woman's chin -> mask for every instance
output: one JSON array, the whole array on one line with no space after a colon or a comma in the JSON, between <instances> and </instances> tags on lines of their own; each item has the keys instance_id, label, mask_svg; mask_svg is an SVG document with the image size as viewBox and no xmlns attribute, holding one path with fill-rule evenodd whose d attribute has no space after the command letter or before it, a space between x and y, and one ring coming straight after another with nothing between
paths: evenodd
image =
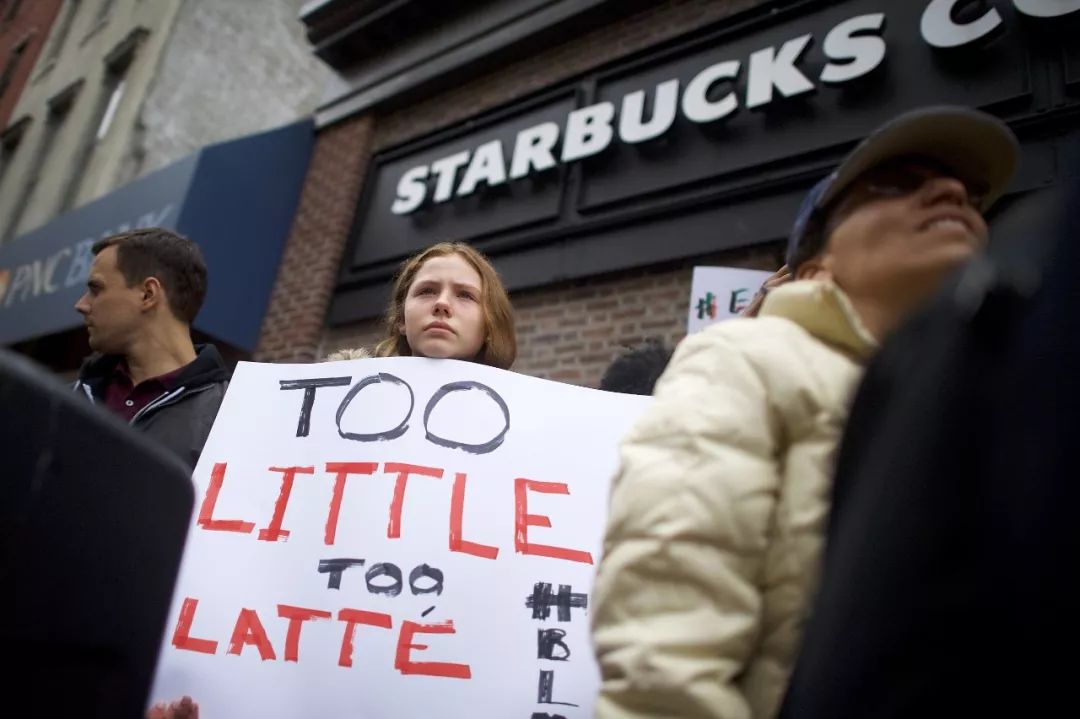
<instances>
[{"instance_id":1,"label":"woman's chin","mask_svg":"<svg viewBox=\"0 0 1080 719\"><path fill-rule=\"evenodd\" d=\"M446 343L436 342L427 342L414 349L414 354L427 358L438 359L451 359L456 357L455 347Z\"/></svg>"}]
</instances>

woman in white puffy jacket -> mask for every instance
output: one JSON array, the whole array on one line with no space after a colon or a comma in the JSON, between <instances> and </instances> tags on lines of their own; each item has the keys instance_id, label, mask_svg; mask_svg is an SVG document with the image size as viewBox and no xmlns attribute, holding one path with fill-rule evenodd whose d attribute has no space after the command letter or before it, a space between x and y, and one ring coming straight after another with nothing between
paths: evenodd
<instances>
[{"instance_id":1,"label":"woman in white puffy jacket","mask_svg":"<svg viewBox=\"0 0 1080 719\"><path fill-rule=\"evenodd\" d=\"M996 118L967 108L933 107L904 114L867 138L807 196L789 240L788 264L796 280L770 292L757 319L733 319L684 339L656 388L656 402L625 439L612 492L609 522L594 594L593 636L603 678L598 717L678 717L769 718L776 714L792 668L816 585L831 489L832 461L861 370L881 339L940 286L944 276L985 246L988 231L981 213L1002 193L1013 172L1018 152L1015 136Z\"/></svg>"}]
</instances>

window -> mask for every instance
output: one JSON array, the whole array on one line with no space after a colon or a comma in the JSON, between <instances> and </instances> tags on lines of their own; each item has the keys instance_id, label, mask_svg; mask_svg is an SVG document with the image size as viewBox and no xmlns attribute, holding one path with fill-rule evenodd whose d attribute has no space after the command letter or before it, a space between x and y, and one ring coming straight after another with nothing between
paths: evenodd
<instances>
[{"instance_id":1,"label":"window","mask_svg":"<svg viewBox=\"0 0 1080 719\"><path fill-rule=\"evenodd\" d=\"M46 64L54 62L61 52L70 33L74 18L80 6L80 0L64 0L64 7L55 31L51 36L49 45L46 51L45 60Z\"/></svg>"},{"instance_id":2,"label":"window","mask_svg":"<svg viewBox=\"0 0 1080 719\"><path fill-rule=\"evenodd\" d=\"M108 18L112 10L115 0L100 0L100 4L98 9L98 13L95 21L95 25L105 22Z\"/></svg>"},{"instance_id":3,"label":"window","mask_svg":"<svg viewBox=\"0 0 1080 719\"><path fill-rule=\"evenodd\" d=\"M114 0L97 0L96 10L93 19L79 44L85 44L92 37L106 27L114 10Z\"/></svg>"},{"instance_id":4,"label":"window","mask_svg":"<svg viewBox=\"0 0 1080 719\"><path fill-rule=\"evenodd\" d=\"M134 58L137 47L145 34L137 30L105 57L106 66L96 107L83 131L83 137L70 165L70 173L61 193L60 212L73 207L81 188L84 176L98 144L107 137L124 95L126 73Z\"/></svg>"},{"instance_id":5,"label":"window","mask_svg":"<svg viewBox=\"0 0 1080 719\"><path fill-rule=\"evenodd\" d=\"M24 53L28 43L28 39L24 39L12 48L3 69L0 73L0 96L3 95L10 83L21 58Z\"/></svg>"},{"instance_id":6,"label":"window","mask_svg":"<svg viewBox=\"0 0 1080 719\"><path fill-rule=\"evenodd\" d=\"M0 22L7 23L13 20L17 14L21 4L21 0L9 0L5 9L4 9L2 17L0 17Z\"/></svg>"},{"instance_id":7,"label":"window","mask_svg":"<svg viewBox=\"0 0 1080 719\"><path fill-rule=\"evenodd\" d=\"M0 186L2 186L3 177L14 156L21 139L21 132L12 136L8 131L0 140Z\"/></svg>"},{"instance_id":8,"label":"window","mask_svg":"<svg viewBox=\"0 0 1080 719\"><path fill-rule=\"evenodd\" d=\"M105 95L108 98L105 104L95 135L95 141L100 141L104 139L107 134L120 102L123 96L125 85L124 80L110 74L106 83L107 91Z\"/></svg>"},{"instance_id":9,"label":"window","mask_svg":"<svg viewBox=\"0 0 1080 719\"><path fill-rule=\"evenodd\" d=\"M33 160L25 182L20 189L18 201L13 207L2 235L0 235L0 244L10 241L14 237L26 209L33 197L35 190L48 163L58 135L72 107L82 84L80 79L66 88L60 93L49 100L49 107L42 134L37 143Z\"/></svg>"},{"instance_id":10,"label":"window","mask_svg":"<svg viewBox=\"0 0 1080 719\"><path fill-rule=\"evenodd\" d=\"M0 193L3 193L4 182L25 132L30 122L29 116L25 116L7 129L0 137Z\"/></svg>"}]
</instances>

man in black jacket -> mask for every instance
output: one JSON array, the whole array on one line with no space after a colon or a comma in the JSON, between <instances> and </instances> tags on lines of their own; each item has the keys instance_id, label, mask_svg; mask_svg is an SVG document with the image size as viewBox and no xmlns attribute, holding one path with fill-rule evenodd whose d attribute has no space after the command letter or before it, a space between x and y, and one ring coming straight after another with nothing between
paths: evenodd
<instances>
[{"instance_id":1,"label":"man in black jacket","mask_svg":"<svg viewBox=\"0 0 1080 719\"><path fill-rule=\"evenodd\" d=\"M74 388L95 402L102 404L171 450L194 468L226 390L228 374L220 355L214 345L193 346L189 328L206 295L207 271L201 252L192 241L162 228L145 228L111 236L98 241L92 249L95 256L87 283L87 290L74 307L84 317L94 355L84 365Z\"/></svg>"}]
</instances>

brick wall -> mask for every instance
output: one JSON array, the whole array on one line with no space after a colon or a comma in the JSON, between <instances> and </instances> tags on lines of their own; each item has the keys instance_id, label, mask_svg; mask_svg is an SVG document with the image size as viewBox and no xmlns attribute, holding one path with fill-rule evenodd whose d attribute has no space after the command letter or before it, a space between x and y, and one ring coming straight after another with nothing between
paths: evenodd
<instances>
[{"instance_id":1,"label":"brick wall","mask_svg":"<svg viewBox=\"0 0 1080 719\"><path fill-rule=\"evenodd\" d=\"M320 350L320 358L336 350L347 348L363 348L373 353L375 346L383 337L382 318L372 318L367 320L338 327L331 327L326 330Z\"/></svg>"},{"instance_id":2,"label":"brick wall","mask_svg":"<svg viewBox=\"0 0 1080 719\"><path fill-rule=\"evenodd\" d=\"M316 141L293 226L286 244L254 358L258 361L303 362L316 359L328 306L336 280L342 255L370 157L374 124L371 116L359 116L323 130Z\"/></svg>"},{"instance_id":3,"label":"brick wall","mask_svg":"<svg viewBox=\"0 0 1080 719\"><path fill-rule=\"evenodd\" d=\"M516 322L519 333L519 358L514 369L525 374L568 383L596 387L604 370L621 348L640 344L648 337L657 337L672 345L684 336L686 311L692 271L690 266L655 271L642 271L604 281L590 280L524 294L514 298Z\"/></svg>"},{"instance_id":4,"label":"brick wall","mask_svg":"<svg viewBox=\"0 0 1080 719\"><path fill-rule=\"evenodd\" d=\"M715 265L775 270L781 260L779 247L759 247L717 254L679 263L556 285L512 295L519 351L513 370L524 374L584 386L597 386L605 368L623 348L638 345L650 337L661 338L671 347L684 337L693 265ZM372 348L382 335L379 320L373 320L328 329L322 353L348 347Z\"/></svg>"},{"instance_id":5,"label":"brick wall","mask_svg":"<svg viewBox=\"0 0 1080 719\"><path fill-rule=\"evenodd\" d=\"M322 331L338 266L357 203L362 180L372 153L433 132L495 107L757 5L763 0L664 0L626 19L497 68L473 81L378 118L374 126L370 120L351 118L320 132L296 222L288 243L256 356L259 361L309 361L341 347L371 347L382 336L378 318ZM707 259L519 293L513 296L519 328L519 359L514 369L528 374L592 386L619 348L648 336L660 336L672 343L681 336L685 323L685 306L693 263L774 268L774 253L759 250L711 261Z\"/></svg>"}]
</instances>

